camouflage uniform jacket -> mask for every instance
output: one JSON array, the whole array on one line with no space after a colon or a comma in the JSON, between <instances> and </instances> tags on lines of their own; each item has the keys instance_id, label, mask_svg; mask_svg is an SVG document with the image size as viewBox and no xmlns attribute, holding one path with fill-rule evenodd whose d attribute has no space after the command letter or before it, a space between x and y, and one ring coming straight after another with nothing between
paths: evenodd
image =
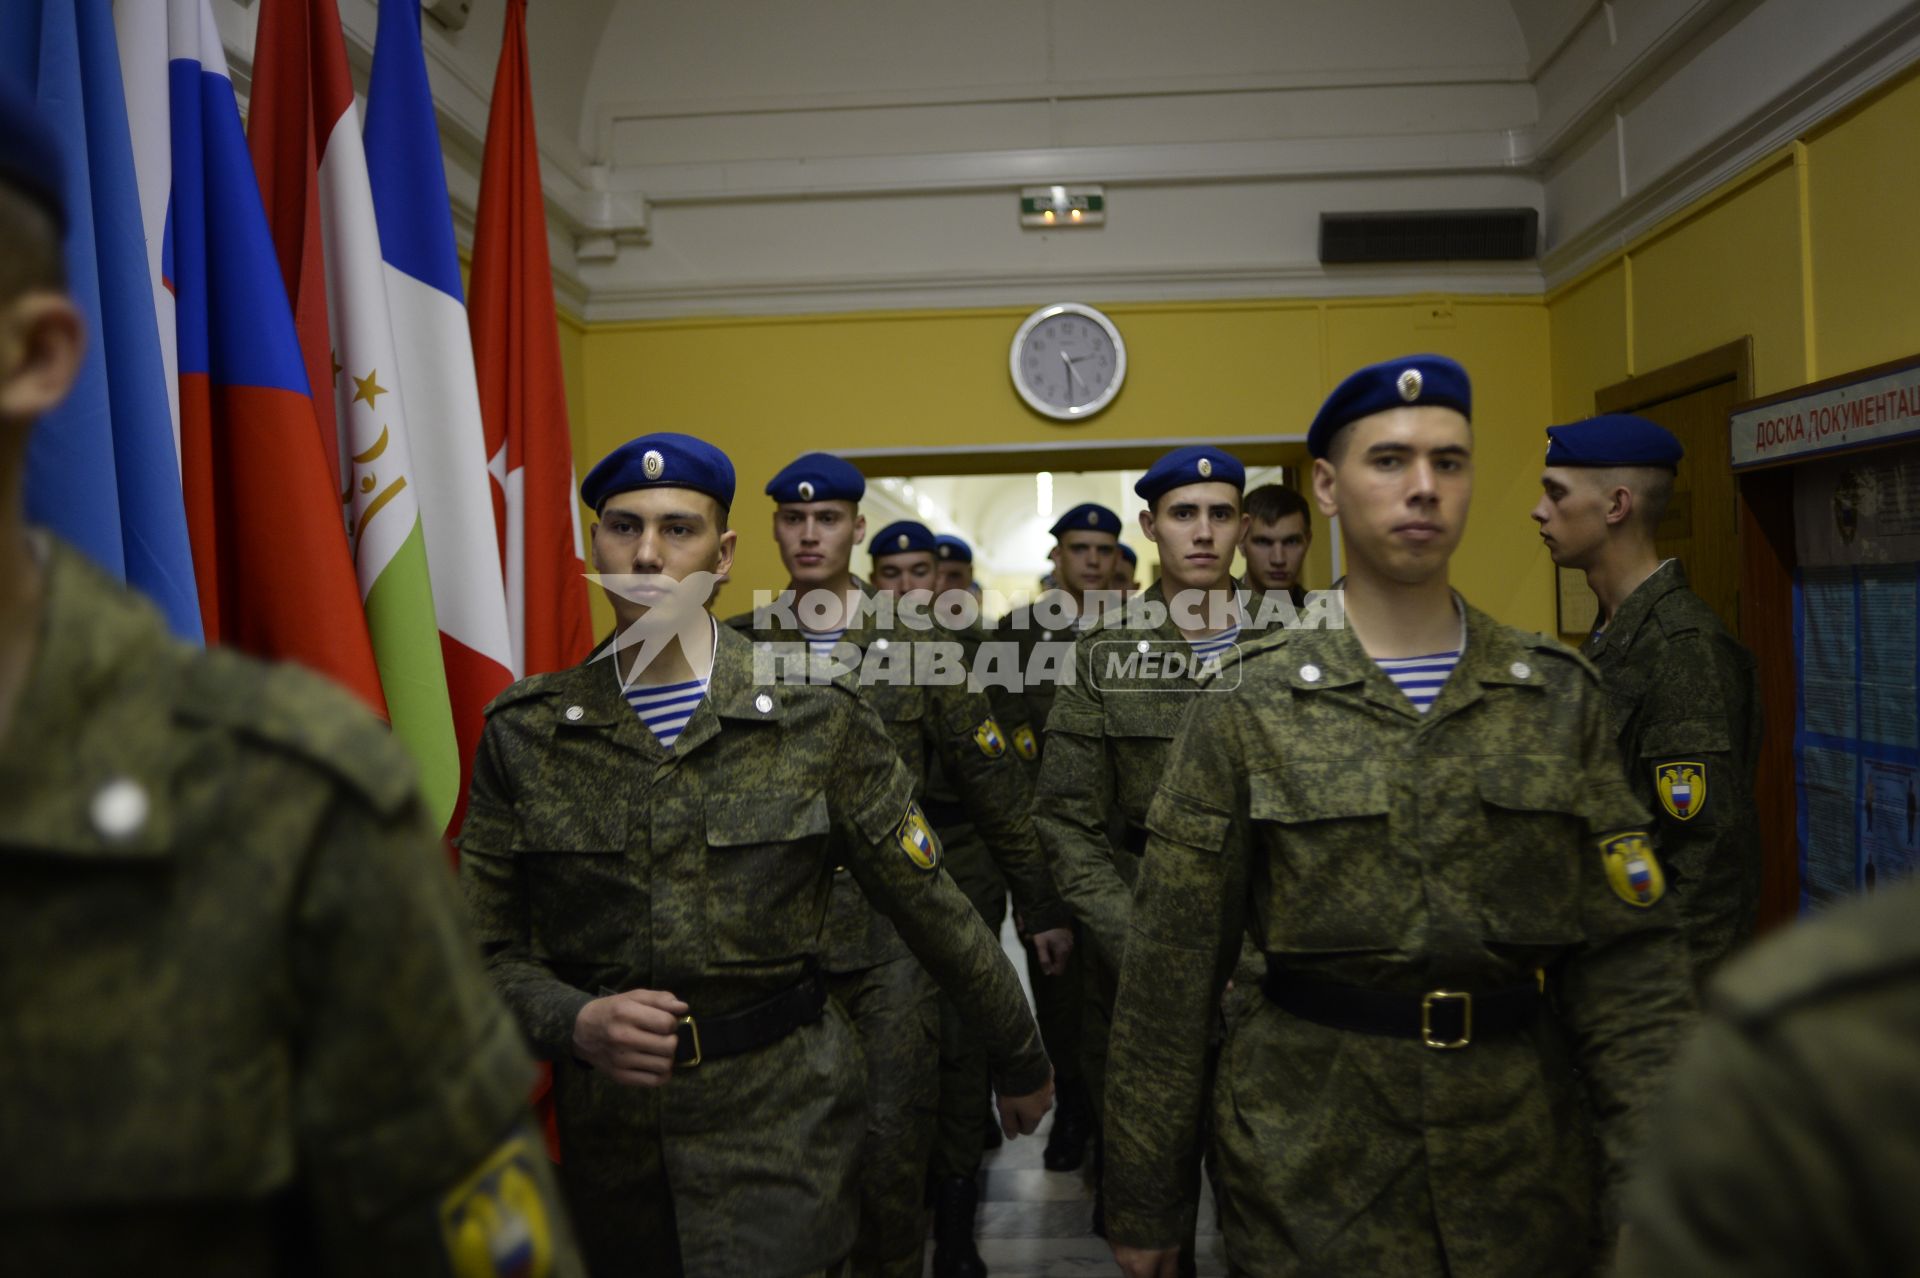
<instances>
[{"instance_id":1,"label":"camouflage uniform jacket","mask_svg":"<svg viewBox=\"0 0 1920 1278\"><path fill-rule=\"evenodd\" d=\"M1148 803L1165 768L1168 749L1200 681L1190 646L1169 613L1151 628L1137 610L1166 607L1162 584L1158 581L1128 601L1131 613L1107 619L1076 641L1075 678L1057 688L1048 722L1035 817L1057 883L1074 912L1116 966L1123 955L1139 852L1145 846ZM1125 825L1120 847L1109 837L1110 816L1117 809ZM1257 637L1253 613L1248 610L1239 643Z\"/></svg>"},{"instance_id":2,"label":"camouflage uniform jacket","mask_svg":"<svg viewBox=\"0 0 1920 1278\"><path fill-rule=\"evenodd\" d=\"M0 752L0 1141L0 1215L9 1272L55 1274L471 1274L462 1223L476 1205L457 1187L486 1159L525 1196L527 1241L560 1274L580 1273L558 1205L550 1206L545 1155L531 1135L511 1138L534 1074L514 1023L487 985L465 928L443 847L417 799L412 764L372 714L315 676L173 641L153 610L56 543L46 569L46 612L30 679Z\"/></svg>"},{"instance_id":3,"label":"camouflage uniform jacket","mask_svg":"<svg viewBox=\"0 0 1920 1278\"><path fill-rule=\"evenodd\" d=\"M1012 611L996 624L989 642L1013 644L1022 678L1021 698L1026 716L1044 752L1044 734L1055 698L1057 683L1074 677L1074 642L1079 632L1070 624L1065 628L1050 628L1042 623L1056 619L1041 604L1066 601L1066 595L1055 590L1034 603Z\"/></svg>"},{"instance_id":4,"label":"camouflage uniform jacket","mask_svg":"<svg viewBox=\"0 0 1920 1278\"><path fill-rule=\"evenodd\" d=\"M854 1040L837 1013L768 1047L678 1070L660 1090L615 1087L571 1057L578 1011L600 992L646 988L673 992L699 1017L732 1013L786 989L819 964L834 866L845 863L868 899L890 916L915 956L962 1006L986 1045L1001 1092L1025 1095L1046 1083L1049 1066L1014 971L966 898L938 867L939 850L912 800L913 779L878 717L847 681L757 684L753 644L720 626L707 695L668 751L624 701L613 662L598 660L515 684L489 707L462 837L461 881L489 969L538 1055L552 1059L563 1157L613 1169L663 1158L689 1274L794 1272L835 1262L853 1243L852 1165L863 1125ZM572 1199L583 1232L596 1234L645 1205L592 1189Z\"/></svg>"},{"instance_id":5,"label":"camouflage uniform jacket","mask_svg":"<svg viewBox=\"0 0 1920 1278\"><path fill-rule=\"evenodd\" d=\"M1345 629L1273 631L1243 648L1218 677L1241 679L1235 695L1194 697L1154 798L1116 1009L1109 1083L1108 1228L1115 1243L1172 1246L1198 1134L1209 1018L1246 928L1279 971L1388 992L1488 991L1542 980L1556 1014L1538 1016L1527 1030L1453 1051L1317 1025L1263 1002L1233 1027L1220 1062L1212 1125L1224 1167L1229 1261L1248 1272L1571 1273L1584 1263L1591 1221L1590 1127L1597 1125L1615 1178L1639 1147L1642 1110L1693 1007L1684 950L1671 907L1630 905L1602 847L1644 849L1645 813L1626 790L1591 666L1562 645L1503 626L1467 607L1464 655L1429 712L1420 714ZM1581 1097L1567 1047L1586 1078Z\"/></svg>"},{"instance_id":6,"label":"camouflage uniform jacket","mask_svg":"<svg viewBox=\"0 0 1920 1278\"><path fill-rule=\"evenodd\" d=\"M1631 594L1605 628L1582 647L1602 674L1623 763L1636 798L1656 816L1660 857L1685 926L1697 979L1703 982L1728 954L1753 936L1762 868L1753 786L1761 726L1757 680L1752 654L1726 631L1716 614L1689 588L1678 560L1667 560Z\"/></svg>"},{"instance_id":7,"label":"camouflage uniform jacket","mask_svg":"<svg viewBox=\"0 0 1920 1278\"><path fill-rule=\"evenodd\" d=\"M1623 1274L1711 1278L1779 1278L1808 1274L1847 1278L1920 1273L1920 1214L1914 1211L1913 1188L1920 1183L1920 1098L1913 1083L1920 1039L1920 884L1910 880L1799 926L1731 963L1709 989L1701 1029L1682 1054L1656 1119L1660 1134L1630 1195L1631 1249L1623 1259Z\"/></svg>"},{"instance_id":8,"label":"camouflage uniform jacket","mask_svg":"<svg viewBox=\"0 0 1920 1278\"><path fill-rule=\"evenodd\" d=\"M841 637L854 654L845 663L875 661L876 679L861 681L858 670L850 677L879 715L915 782L914 796L934 810L964 804L1008 882L1030 930L1064 925L1069 915L1049 876L1032 822L1030 784L1007 726L998 721L995 706L983 692L970 691L966 683L920 683L910 678L879 677L880 661L910 676L916 632L867 614ZM825 950L825 967L836 972L862 970L904 955L906 951L893 924L871 906L842 866L838 868L830 901ZM777 624L756 627L753 612L730 617L726 624L760 644L791 644L793 653L803 652L804 634ZM973 646L964 635L939 629L928 638L953 645L967 658Z\"/></svg>"}]
</instances>

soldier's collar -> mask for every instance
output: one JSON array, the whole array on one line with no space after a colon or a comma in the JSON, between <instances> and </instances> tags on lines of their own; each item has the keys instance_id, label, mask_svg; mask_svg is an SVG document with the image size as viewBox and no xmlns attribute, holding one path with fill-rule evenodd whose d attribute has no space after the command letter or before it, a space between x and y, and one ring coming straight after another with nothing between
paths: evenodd
<instances>
[{"instance_id":1,"label":"soldier's collar","mask_svg":"<svg viewBox=\"0 0 1920 1278\"><path fill-rule=\"evenodd\" d=\"M167 686L166 651L174 642L157 615L63 544L53 541L45 565L45 602L40 641L8 736L0 742L0 794L32 796L31 801L0 804L0 847L42 853L123 858L151 858L168 854L172 845L171 780L178 753L161 747L173 726L171 691L155 695L155 685Z\"/></svg>"},{"instance_id":2,"label":"soldier's collar","mask_svg":"<svg viewBox=\"0 0 1920 1278\"><path fill-rule=\"evenodd\" d=\"M1663 597L1687 585L1683 567L1676 558L1668 558L1660 563L1653 572L1636 587L1607 622L1603 632L1591 645L1596 649L1614 643L1630 643L1651 616L1655 607Z\"/></svg>"},{"instance_id":3,"label":"soldier's collar","mask_svg":"<svg viewBox=\"0 0 1920 1278\"><path fill-rule=\"evenodd\" d=\"M759 679L753 642L727 629L718 635L706 702L718 717L755 721L777 720L780 716L781 699L775 686Z\"/></svg>"}]
</instances>

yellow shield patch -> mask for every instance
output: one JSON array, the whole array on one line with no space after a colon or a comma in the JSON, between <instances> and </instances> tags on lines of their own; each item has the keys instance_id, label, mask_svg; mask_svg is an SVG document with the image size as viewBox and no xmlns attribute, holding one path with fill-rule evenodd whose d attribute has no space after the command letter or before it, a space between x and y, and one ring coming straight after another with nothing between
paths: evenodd
<instances>
[{"instance_id":1,"label":"yellow shield patch","mask_svg":"<svg viewBox=\"0 0 1920 1278\"><path fill-rule=\"evenodd\" d=\"M457 1278L544 1278L551 1273L553 1258L553 1231L535 1172L534 1154L525 1138L516 1138L501 1146L468 1178L443 1199L440 1208L441 1229L452 1274Z\"/></svg>"},{"instance_id":2,"label":"yellow shield patch","mask_svg":"<svg viewBox=\"0 0 1920 1278\"><path fill-rule=\"evenodd\" d=\"M917 802L912 802L896 829L896 840L913 864L921 870L930 872L938 868L940 856L939 844Z\"/></svg>"},{"instance_id":3,"label":"yellow shield patch","mask_svg":"<svg viewBox=\"0 0 1920 1278\"><path fill-rule=\"evenodd\" d=\"M1700 814L1706 804L1708 788L1706 764L1695 761L1679 761L1655 765L1655 783L1660 802L1665 811L1675 819L1684 822Z\"/></svg>"},{"instance_id":4,"label":"yellow shield patch","mask_svg":"<svg viewBox=\"0 0 1920 1278\"><path fill-rule=\"evenodd\" d=\"M1029 761L1036 759L1038 752L1038 743L1030 726L1022 725L1013 733L1013 745L1020 757Z\"/></svg>"},{"instance_id":5,"label":"yellow shield patch","mask_svg":"<svg viewBox=\"0 0 1920 1278\"><path fill-rule=\"evenodd\" d=\"M973 739L983 754L989 758L997 758L1005 752L1006 744L1000 728L995 719L989 715L974 731Z\"/></svg>"},{"instance_id":6,"label":"yellow shield patch","mask_svg":"<svg viewBox=\"0 0 1920 1278\"><path fill-rule=\"evenodd\" d=\"M1601 841L1599 845L1609 883L1619 898L1631 905L1642 908L1650 907L1661 899L1665 890L1664 878L1645 831L1629 831Z\"/></svg>"}]
</instances>

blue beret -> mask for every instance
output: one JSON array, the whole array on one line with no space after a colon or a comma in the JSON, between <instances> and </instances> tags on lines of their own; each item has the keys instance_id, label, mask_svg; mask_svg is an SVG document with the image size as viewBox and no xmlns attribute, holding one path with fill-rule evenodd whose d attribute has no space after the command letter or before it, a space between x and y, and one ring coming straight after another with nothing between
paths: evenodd
<instances>
[{"instance_id":1,"label":"blue beret","mask_svg":"<svg viewBox=\"0 0 1920 1278\"><path fill-rule=\"evenodd\" d=\"M1159 458L1135 484L1133 491L1150 505L1161 495L1178 487L1202 482L1223 482L1232 484L1236 489L1244 489L1245 469L1239 461L1220 449L1206 446L1186 446L1172 451Z\"/></svg>"},{"instance_id":2,"label":"blue beret","mask_svg":"<svg viewBox=\"0 0 1920 1278\"><path fill-rule=\"evenodd\" d=\"M1596 416L1568 425L1546 428L1549 441L1545 465L1563 467L1656 467L1674 470L1685 453L1679 440L1671 432L1646 418L1625 414Z\"/></svg>"},{"instance_id":3,"label":"blue beret","mask_svg":"<svg viewBox=\"0 0 1920 1278\"><path fill-rule=\"evenodd\" d=\"M581 485L582 499L597 512L610 495L631 490L661 487L685 488L705 493L717 499L723 507L731 507L735 486L735 471L725 452L699 439L679 433L660 432L638 437L617 448L595 465Z\"/></svg>"},{"instance_id":4,"label":"blue beret","mask_svg":"<svg viewBox=\"0 0 1920 1278\"><path fill-rule=\"evenodd\" d=\"M920 551L936 552L936 538L925 525L912 521L897 521L884 527L869 540L868 553L875 558L896 554Z\"/></svg>"},{"instance_id":5,"label":"blue beret","mask_svg":"<svg viewBox=\"0 0 1920 1278\"><path fill-rule=\"evenodd\" d=\"M1061 516L1049 530L1049 535L1057 538L1070 531L1091 531L1107 533L1117 537L1121 530L1121 520L1114 511L1095 503L1084 503L1074 507Z\"/></svg>"},{"instance_id":6,"label":"blue beret","mask_svg":"<svg viewBox=\"0 0 1920 1278\"><path fill-rule=\"evenodd\" d=\"M1118 546L1119 555L1123 558L1130 564L1137 565L1138 561L1137 553L1130 547L1124 543L1120 543Z\"/></svg>"},{"instance_id":7,"label":"blue beret","mask_svg":"<svg viewBox=\"0 0 1920 1278\"><path fill-rule=\"evenodd\" d=\"M43 120L32 98L10 83L0 81L0 180L43 208L63 234L67 226L63 189L64 167L58 138Z\"/></svg>"},{"instance_id":8,"label":"blue beret","mask_svg":"<svg viewBox=\"0 0 1920 1278\"><path fill-rule=\"evenodd\" d=\"M811 452L802 455L776 474L764 490L778 503L841 500L857 502L864 496L866 481L858 468L844 459L827 453Z\"/></svg>"},{"instance_id":9,"label":"blue beret","mask_svg":"<svg viewBox=\"0 0 1920 1278\"><path fill-rule=\"evenodd\" d=\"M1325 458L1334 437L1341 428L1354 421L1390 409L1412 405L1449 407L1471 420L1471 387L1467 372L1455 361L1438 355L1414 355L1365 367L1348 376L1326 399L1309 429L1307 442L1311 456Z\"/></svg>"},{"instance_id":10,"label":"blue beret","mask_svg":"<svg viewBox=\"0 0 1920 1278\"><path fill-rule=\"evenodd\" d=\"M973 560L973 553L971 547L965 540L953 535L940 535L935 538L936 554L943 561L971 564Z\"/></svg>"}]
</instances>

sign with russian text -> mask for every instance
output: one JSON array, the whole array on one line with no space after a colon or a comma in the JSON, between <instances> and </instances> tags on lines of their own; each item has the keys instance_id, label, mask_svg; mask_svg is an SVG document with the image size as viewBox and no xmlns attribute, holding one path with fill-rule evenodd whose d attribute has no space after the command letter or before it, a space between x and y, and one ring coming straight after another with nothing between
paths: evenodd
<instances>
[{"instance_id":1,"label":"sign with russian text","mask_svg":"<svg viewBox=\"0 0 1920 1278\"><path fill-rule=\"evenodd\" d=\"M1834 382L1799 394L1735 411L1731 416L1731 466L1735 471L1920 436L1920 362L1862 374L1854 380Z\"/></svg>"}]
</instances>

